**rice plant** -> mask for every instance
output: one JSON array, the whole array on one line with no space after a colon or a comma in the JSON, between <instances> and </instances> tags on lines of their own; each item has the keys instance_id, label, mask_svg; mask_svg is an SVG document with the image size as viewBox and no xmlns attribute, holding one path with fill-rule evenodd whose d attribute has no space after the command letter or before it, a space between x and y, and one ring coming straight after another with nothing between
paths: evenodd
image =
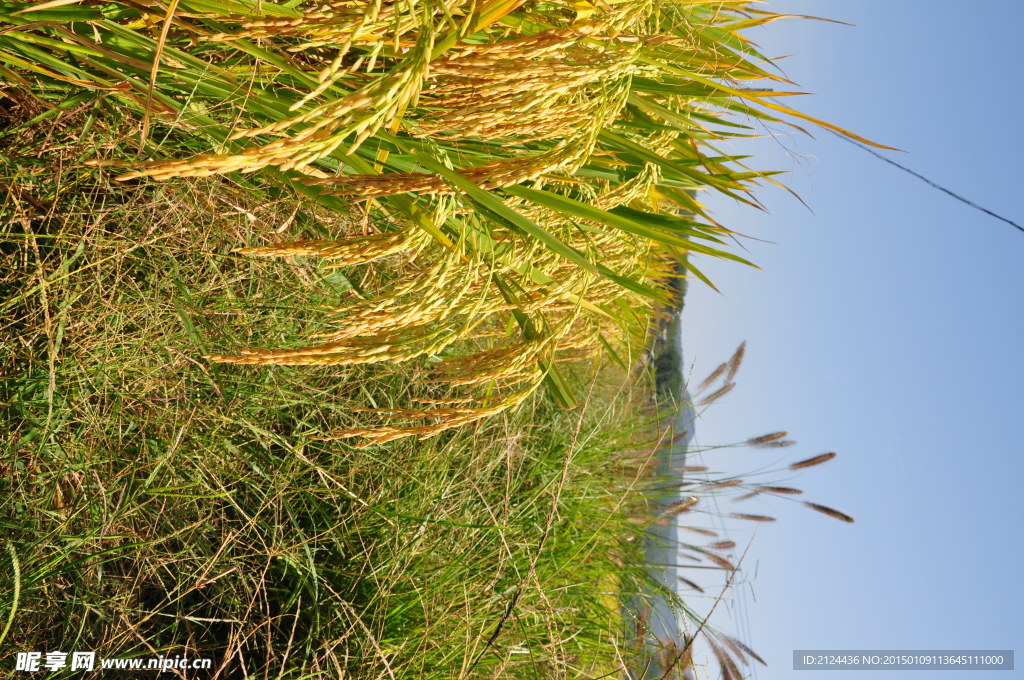
<instances>
[{"instance_id":1,"label":"rice plant","mask_svg":"<svg viewBox=\"0 0 1024 680\"><path fill-rule=\"evenodd\" d=\"M653 523L700 516L699 498L654 515L642 493L658 443L657 412L638 417L653 390L646 368L634 369L666 306L678 301L678 263L702 282L701 255L751 264L730 249L738 234L707 214L700 194L711 190L756 205L755 189L776 176L722 150L730 138L754 133L743 118L832 126L779 103L791 85L742 33L781 18L748 1L341 0L326 3L175 0L165 2L0 2L0 133L3 139L3 330L2 429L0 528L13 541L3 561L1 643L11 650L39 648L49 640L129 657L176 649L216 656L219 677L601 677L641 667L649 654L624 627L619 605L649 587L636 533ZM793 489L745 478L689 480L695 496L735 492L790 497ZM728 677L757 654L691 615ZM700 526L688 526L694 557L734 574L729 542ZM706 407L732 390L741 350L707 382ZM688 644L660 650L662 666L682 668L693 661ZM805 507L845 522L847 514L809 501ZM751 440L764 449L790 443L773 435ZM794 471L827 462L826 454L791 464Z\"/></svg>"},{"instance_id":2,"label":"rice plant","mask_svg":"<svg viewBox=\"0 0 1024 680\"><path fill-rule=\"evenodd\" d=\"M86 163L115 170L120 181L260 173L343 214L363 213L363 225L317 241L240 247L240 252L262 256L314 256L338 266L360 265L393 255L412 263L379 300L362 300L331 311L336 331L303 348L209 353L211 361L290 365L341 365L440 358L436 380L457 388L418 408L373 412L381 424L324 434L380 444L404 436L428 437L517 406L542 384L563 407L576 404L560 365L600 350L625 351L638 313L667 298L665 258L685 261L688 272L710 284L695 261L700 255L749 263L727 247L736 234L708 216L696 193L710 189L755 205L754 188L774 176L720 150L720 143L752 132L740 119L806 121L861 138L775 101L798 93L740 84L790 84L742 33L784 17L747 2L536 2L531 0L292 3L180 0L164 8L136 3L0 2L0 75L46 103L36 122L72 105L92 105L128 117L123 139L98 150ZM485 350L466 339L489 336Z\"/></svg>"}]
</instances>

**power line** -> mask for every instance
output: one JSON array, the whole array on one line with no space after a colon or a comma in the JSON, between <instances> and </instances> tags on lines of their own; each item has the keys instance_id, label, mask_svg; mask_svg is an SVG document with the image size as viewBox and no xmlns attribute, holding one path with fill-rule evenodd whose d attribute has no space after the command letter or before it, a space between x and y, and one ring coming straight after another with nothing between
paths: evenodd
<instances>
[{"instance_id":1,"label":"power line","mask_svg":"<svg viewBox=\"0 0 1024 680\"><path fill-rule=\"evenodd\" d=\"M936 189L941 191L973 208L1004 222L1024 233L1024 228L1019 224L988 209L970 200L935 182L921 174L896 162L865 145L829 129L829 132L880 159L916 177Z\"/></svg>"}]
</instances>

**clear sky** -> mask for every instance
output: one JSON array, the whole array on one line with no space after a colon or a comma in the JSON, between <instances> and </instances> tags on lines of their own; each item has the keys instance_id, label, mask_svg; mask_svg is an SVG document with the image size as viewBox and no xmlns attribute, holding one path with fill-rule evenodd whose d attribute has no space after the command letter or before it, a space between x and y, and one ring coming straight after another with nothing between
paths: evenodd
<instances>
[{"instance_id":1,"label":"clear sky","mask_svg":"<svg viewBox=\"0 0 1024 680\"><path fill-rule=\"evenodd\" d=\"M786 463L834 449L840 457L823 466L776 477L806 490L805 498L850 512L858 521L848 526L791 503L750 501L721 507L777 515L779 522L758 528L731 611L716 612L718 626L735 631L770 663L755 678L832 677L816 671L792 671L793 649L1012 649L1024 639L1024 589L1019 582L1024 512L1024 312L1024 233L962 204L822 130L811 139L779 130L785 136L756 145L759 164L791 171L787 181L815 212L778 190L763 191L767 214L718 198L709 202L719 222L769 243L748 242L749 256L763 271L703 260L702 268L722 290L721 296L692 281L683 324L685 360L698 382L746 339L749 344L736 389L702 415L696 440L707 447L786 428L800 445L784 450ZM1019 43L1024 1L982 0L970 3L936 0L777 0L774 11L817 15L854 23L854 27L800 20L777 23L749 34L769 56L793 55L779 65L812 96L785 103L907 152L886 154L996 212L1024 224L1024 135ZM712 466L733 473L782 459L777 451L717 453ZM854 671L876 680L932 676L924 672ZM731 524L741 552L754 527Z\"/></svg>"}]
</instances>

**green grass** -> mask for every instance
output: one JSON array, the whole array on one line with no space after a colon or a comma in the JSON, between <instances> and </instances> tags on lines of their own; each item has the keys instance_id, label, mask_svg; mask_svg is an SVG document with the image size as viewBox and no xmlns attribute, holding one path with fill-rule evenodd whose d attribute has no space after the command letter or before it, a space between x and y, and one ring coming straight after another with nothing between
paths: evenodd
<instances>
[{"instance_id":1,"label":"green grass","mask_svg":"<svg viewBox=\"0 0 1024 680\"><path fill-rule=\"evenodd\" d=\"M659 434L653 372L638 359L653 333L652 308L671 294L664 263L679 260L707 284L695 260L715 256L749 264L729 249L734 233L710 219L695 195L709 189L756 204L751 190L775 176L719 151L718 143L752 131L734 118L810 120L738 82L783 82L741 32L775 19L747 2L568 3L564 2L398 3L360 29L366 8L340 16L324 45L305 3L183 0L168 8L119 2L27 4L0 0L0 433L0 532L9 548L0 557L0 658L24 650L91 649L103 656L193 655L211 657L221 677L288 678L614 677L643 664L645 654L619 604L650 591L642 555L649 459ZM355 326L377 307L389 322L357 339L378 364L341 351L326 357L345 366L229 365L204 359L236 357L249 348L303 348L318 334ZM256 259L236 249L329 241L361 248L388 234L408 235L418 247L334 269L327 258ZM414 427L438 418L452 398L490 415L419 441ZM574 37L547 57L530 54L531 41ZM242 17L293 22L263 33ZM478 116L483 103L503 114L497 126ZM404 438L376 446L396 426ZM535 67L543 82L522 78Z\"/></svg>"},{"instance_id":2,"label":"green grass","mask_svg":"<svg viewBox=\"0 0 1024 680\"><path fill-rule=\"evenodd\" d=\"M392 263L346 271L232 256L233 247L267 238L287 218L296 232L317 237L335 218L311 202L274 200L274 187L241 187L220 178L119 189L74 169L51 171L22 147L7 154L3 181L14 188L3 203L3 337L0 412L2 485L0 527L21 568L14 580L3 556L0 608L8 612L16 584L20 590L12 628L0 648L6 664L16 650L92 649L107 657L183 653L212 657L226 677L540 677L597 677L636 657L622 621L608 603L642 588L645 577L629 520L643 504L635 491L644 467L629 457L654 434L636 412L651 390L650 382L627 375L611 359L577 367L570 378L584 397L582 408L564 411L538 395L516 412L422 442L411 439L365 450L309 436L356 422L355 405L392 406L428 389L418 382L424 368L229 367L208 364L197 357L206 350L272 341L287 344L318 328L318 308L382 284Z\"/></svg>"},{"instance_id":3,"label":"green grass","mask_svg":"<svg viewBox=\"0 0 1024 680\"><path fill-rule=\"evenodd\" d=\"M61 159L79 149L26 136L3 157L2 180L9 189L2 205L0 343L0 528L7 550L0 561L0 620L13 622L0 644L0 659L25 650L90 649L104 656L190 655L212 658L222 677L334 678L621 677L625 667L642 667L647 657L618 603L648 597L651 590L641 549L650 459L657 437L654 374L665 358L639 365L639 352L603 355L567 366L566 376L582 405L569 411L537 392L522 408L421 442L411 438L368 448L313 438L323 432L361 424L360 407L394 408L435 393L430 360L346 368L218 365L201 360L202 353L269 343L291 346L323 328L323 307L386 288L403 259L389 257L368 266L330 269L311 261L262 260L231 253L238 244L272 243L282 225L302 237L320 238L336 224L338 215L269 184L213 178L123 187ZM700 477L693 477L687 491L702 495Z\"/></svg>"}]
</instances>

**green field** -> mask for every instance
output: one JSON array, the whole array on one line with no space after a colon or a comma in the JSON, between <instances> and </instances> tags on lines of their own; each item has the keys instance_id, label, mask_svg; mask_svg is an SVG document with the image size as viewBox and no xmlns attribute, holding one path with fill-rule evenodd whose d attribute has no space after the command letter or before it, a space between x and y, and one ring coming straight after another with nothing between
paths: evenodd
<instances>
[{"instance_id":1,"label":"green field","mask_svg":"<svg viewBox=\"0 0 1024 680\"><path fill-rule=\"evenodd\" d=\"M205 656L223 678L618 678L646 663L641 613L621 610L651 590L641 545L651 518L643 492L682 373L658 345L681 294L678 267L709 286L699 263L708 256L736 261L734 232L710 218L699 198L709 190L755 204L754 190L775 176L717 148L724 139L751 134L750 119L816 122L741 82L787 83L742 32L778 19L748 2L524 2L520 0L309 3L185 0L163 3L0 2L0 536L0 665L24 651L92 650L102 657ZM729 678L753 656L694 620Z\"/></svg>"}]
</instances>

